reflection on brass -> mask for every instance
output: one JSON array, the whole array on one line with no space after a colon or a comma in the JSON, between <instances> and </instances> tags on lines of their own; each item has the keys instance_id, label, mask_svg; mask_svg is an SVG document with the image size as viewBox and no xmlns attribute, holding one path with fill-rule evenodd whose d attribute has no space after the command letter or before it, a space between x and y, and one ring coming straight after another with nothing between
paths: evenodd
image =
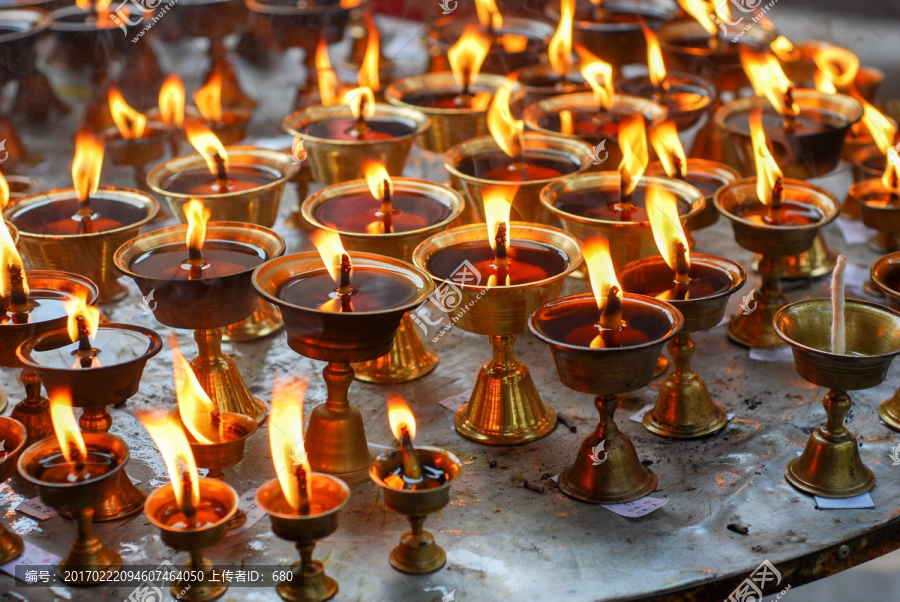
<instances>
[{"instance_id":1,"label":"reflection on brass","mask_svg":"<svg viewBox=\"0 0 900 602\"><path fill-rule=\"evenodd\" d=\"M0 485L16 473L18 458L26 445L27 434L24 425L19 421L6 417L0 417L0 441L6 442L4 446L0 447L0 451L8 449L5 453L4 460L0 465ZM4 524L0 522L0 564L8 562L19 556L24 548L23 540L18 535L7 530Z\"/></svg>"},{"instance_id":2,"label":"reflection on brass","mask_svg":"<svg viewBox=\"0 0 900 602\"><path fill-rule=\"evenodd\" d=\"M811 384L829 389L823 400L827 422L812 433L801 456L790 460L785 469L785 477L795 487L810 494L829 497L853 497L870 490L875 484L874 474L861 460L857 440L844 424L844 418L851 408L851 400L847 391L868 389L878 385L885 379L892 360L900 353L900 313L866 301L847 300L845 310L846 354L831 354L832 307L830 299L814 299L793 303L782 308L774 317L776 331L792 348L796 373Z\"/></svg>"},{"instance_id":3,"label":"reflection on brass","mask_svg":"<svg viewBox=\"0 0 900 602\"><path fill-rule=\"evenodd\" d=\"M900 280L900 252L896 252L880 258L873 263L870 269L870 278L875 287L884 293L889 307L896 311L900 311L900 292L895 288ZM894 395L880 403L879 414L882 420L892 429L900 431L900 387Z\"/></svg>"}]
</instances>

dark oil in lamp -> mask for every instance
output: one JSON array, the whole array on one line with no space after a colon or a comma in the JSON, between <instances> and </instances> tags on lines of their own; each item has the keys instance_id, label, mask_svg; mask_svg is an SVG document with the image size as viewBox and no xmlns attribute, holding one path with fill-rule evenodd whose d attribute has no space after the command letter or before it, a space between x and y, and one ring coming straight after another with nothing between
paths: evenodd
<instances>
[{"instance_id":1,"label":"dark oil in lamp","mask_svg":"<svg viewBox=\"0 0 900 602\"><path fill-rule=\"evenodd\" d=\"M626 106L614 105L607 109L599 110L595 107L584 106L543 113L537 117L536 123L541 129L553 131L569 135L576 134L579 138L592 140L607 138L617 138L622 122L634 115L634 109Z\"/></svg>"},{"instance_id":2,"label":"dark oil in lamp","mask_svg":"<svg viewBox=\"0 0 900 602\"><path fill-rule=\"evenodd\" d=\"M67 392L57 392L50 401L50 414L60 451L40 458L37 478L42 481L61 484L85 482L107 474L120 464L121 460L113 453L102 449L95 445L87 446L77 425L70 398Z\"/></svg>"},{"instance_id":3,"label":"dark oil in lamp","mask_svg":"<svg viewBox=\"0 0 900 602\"><path fill-rule=\"evenodd\" d=\"M646 207L646 187L638 186L632 193L629 198L631 206L627 212L619 208L625 197L621 192L621 188L609 188L594 190L569 190L561 192L554 201L554 206L564 212L586 218L610 221L633 222L648 222L648 217ZM687 213L690 209L689 204L685 201L678 199L679 214Z\"/></svg>"},{"instance_id":4,"label":"dark oil in lamp","mask_svg":"<svg viewBox=\"0 0 900 602\"><path fill-rule=\"evenodd\" d=\"M7 325L37 324L62 318L67 315L66 304L74 298L71 294L58 291L29 287L22 260L17 251L8 230L3 226L0 230L0 301L4 310L0 313L0 327Z\"/></svg>"},{"instance_id":5,"label":"dark oil in lamp","mask_svg":"<svg viewBox=\"0 0 900 602\"><path fill-rule=\"evenodd\" d=\"M389 421L393 432L399 443L397 450L401 459L396 467L382 477L385 484L393 489L400 490L423 490L437 488L447 482L448 476L446 472L432 465L421 462L413 445L416 431L416 425L414 417L409 407L403 399L397 394L390 394L387 401Z\"/></svg>"},{"instance_id":6,"label":"dark oil in lamp","mask_svg":"<svg viewBox=\"0 0 900 602\"><path fill-rule=\"evenodd\" d=\"M417 129L417 123L394 116L379 116L376 111L373 92L368 86L348 91L345 96L348 100L352 113L352 117L331 117L312 122L303 126L299 131L313 138L340 141L381 141L406 136L414 133Z\"/></svg>"},{"instance_id":7,"label":"dark oil in lamp","mask_svg":"<svg viewBox=\"0 0 900 602\"><path fill-rule=\"evenodd\" d=\"M178 505L176 500L161 506L159 518L161 522L172 529L183 530L198 529L210 526L222 520L229 510L216 500L205 499L201 497L199 502L195 505L186 505L185 509ZM185 497L189 496L189 490L184 492Z\"/></svg>"}]
</instances>

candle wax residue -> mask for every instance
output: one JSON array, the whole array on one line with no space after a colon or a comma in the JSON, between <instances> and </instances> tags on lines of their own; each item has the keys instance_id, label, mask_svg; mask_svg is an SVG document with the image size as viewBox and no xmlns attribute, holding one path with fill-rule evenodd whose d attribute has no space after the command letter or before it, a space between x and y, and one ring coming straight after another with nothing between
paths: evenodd
<instances>
[{"instance_id":1,"label":"candle wax residue","mask_svg":"<svg viewBox=\"0 0 900 602\"><path fill-rule=\"evenodd\" d=\"M207 265L201 270L200 279L208 279L226 276L247 270L258 265L267 259L266 253L258 247L242 242L223 240L212 240L206 239L201 254ZM192 273L190 269L188 249L185 242L178 242L158 246L136 257L129 267L133 271L143 277L168 280L191 280Z\"/></svg>"},{"instance_id":2,"label":"candle wax residue","mask_svg":"<svg viewBox=\"0 0 900 602\"><path fill-rule=\"evenodd\" d=\"M600 312L594 299L586 298L559 304L543 314L536 321L536 327L552 340L574 346L589 348L601 331L597 325L600 319ZM617 331L608 331L604 336L604 346L610 348L630 347L661 339L671 331L672 327L670 320L661 310L644 306L624 298L622 315L623 328Z\"/></svg>"},{"instance_id":3,"label":"candle wax residue","mask_svg":"<svg viewBox=\"0 0 900 602\"><path fill-rule=\"evenodd\" d=\"M736 205L732 210L735 215L753 223L776 227L791 227L802 226L822 221L824 217L824 213L816 207L808 204L786 200L782 201L780 214L781 218L780 223L773 223L768 220L769 208L756 200L749 200Z\"/></svg>"},{"instance_id":4,"label":"candle wax residue","mask_svg":"<svg viewBox=\"0 0 900 602\"><path fill-rule=\"evenodd\" d=\"M74 483L96 478L108 473L118 465L118 459L112 454L88 448L87 456L84 463L84 468L82 472L76 474L76 463L67 461L62 453L52 454L40 460L38 474L34 476L39 480L52 483Z\"/></svg>"},{"instance_id":5,"label":"candle wax residue","mask_svg":"<svg viewBox=\"0 0 900 602\"><path fill-rule=\"evenodd\" d=\"M141 332L116 328L108 328L101 325L91 343L92 347L98 351L90 368L119 365L137 359L146 353L150 345L149 339ZM52 342L32 349L30 356L33 361L43 367L58 369L83 369L75 353L78 349L78 342L72 343L61 338L54 341L63 344L51 348Z\"/></svg>"},{"instance_id":6,"label":"candle wax residue","mask_svg":"<svg viewBox=\"0 0 900 602\"><path fill-rule=\"evenodd\" d=\"M87 222L77 215L79 204L72 191L73 197L38 203L26 210L16 213L12 223L21 231L47 235L67 235L82 234L86 232L102 232L138 222L147 216L147 210L142 204L130 199L112 199L99 197L91 199L92 216L89 227Z\"/></svg>"},{"instance_id":7,"label":"candle wax residue","mask_svg":"<svg viewBox=\"0 0 900 602\"><path fill-rule=\"evenodd\" d=\"M201 497L200 501L195 510L193 521L189 521L187 516L178 508L174 500L162 507L156 519L171 528L179 530L191 530L210 526L220 521L227 513L227 508L215 500L209 500Z\"/></svg>"},{"instance_id":8,"label":"candle wax residue","mask_svg":"<svg viewBox=\"0 0 900 602\"><path fill-rule=\"evenodd\" d=\"M317 221L326 226L344 232L363 233L383 233L383 219L380 212L381 202L368 193L341 196L324 202L315 209L314 216ZM391 215L391 231L396 233L422 229L440 222L449 216L450 208L447 204L426 195L396 191L391 196L393 211ZM373 225L381 227L373 232Z\"/></svg>"},{"instance_id":9,"label":"candle wax residue","mask_svg":"<svg viewBox=\"0 0 900 602\"><path fill-rule=\"evenodd\" d=\"M162 184L162 188L170 192L195 196L245 191L260 187L273 182L281 176L277 171L260 167L231 164L227 170L229 185L228 190L221 190L217 184L217 177L209 171L205 165L183 170L173 175Z\"/></svg>"},{"instance_id":10,"label":"candle wax residue","mask_svg":"<svg viewBox=\"0 0 900 602\"><path fill-rule=\"evenodd\" d=\"M403 473L402 465L398 466L387 475L382 478L385 484L394 489L401 490L421 490L437 488L446 483L448 479L447 473L433 466L426 464L421 464L422 474L422 480L412 480L406 477Z\"/></svg>"},{"instance_id":11,"label":"candle wax residue","mask_svg":"<svg viewBox=\"0 0 900 602\"><path fill-rule=\"evenodd\" d=\"M419 295L419 288L407 277L387 270L367 267L353 267L350 279L354 292L351 296L352 311L363 312L379 311L399 307L412 301ZM330 303L338 286L324 268L297 275L284 283L276 293L277 297L287 303L306 308L327 311L340 311L341 303Z\"/></svg>"},{"instance_id":12,"label":"candle wax residue","mask_svg":"<svg viewBox=\"0 0 900 602\"><path fill-rule=\"evenodd\" d=\"M0 312L0 326L8 324L37 324L53 320L65 318L67 314L65 304L72 296L62 292L49 291L32 289L27 298L32 305L32 309L26 313L21 315L21 322L19 316L15 317L6 311Z\"/></svg>"},{"instance_id":13,"label":"candle wax residue","mask_svg":"<svg viewBox=\"0 0 900 602\"><path fill-rule=\"evenodd\" d=\"M428 261L428 271L438 278L464 284L486 286L489 276L494 274L494 253L489 244L485 234L485 239L456 244L439 250ZM509 269L508 267L509 285L517 285L540 281L562 273L568 267L569 259L562 250L540 242L511 238L508 248ZM478 272L477 276L469 271L470 280L464 282L460 280L461 269L467 262ZM512 235L517 229L513 225Z\"/></svg>"}]
</instances>

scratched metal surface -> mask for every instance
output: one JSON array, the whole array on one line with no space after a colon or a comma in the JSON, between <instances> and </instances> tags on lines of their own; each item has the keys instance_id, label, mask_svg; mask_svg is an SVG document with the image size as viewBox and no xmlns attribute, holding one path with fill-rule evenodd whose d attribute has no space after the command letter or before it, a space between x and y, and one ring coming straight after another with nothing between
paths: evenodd
<instances>
[{"instance_id":1,"label":"scratched metal surface","mask_svg":"<svg viewBox=\"0 0 900 602\"><path fill-rule=\"evenodd\" d=\"M484 448L455 435L451 413L437 402L471 389L476 372L491 352L486 339L454 328L433 346L442 360L434 374L398 388L414 408L420 426L418 441L454 451L464 462L463 474L453 489L451 505L426 523L449 555L446 568L429 576L407 576L390 569L387 556L407 527L405 519L384 509L378 488L371 484L356 485L337 532L317 546L316 555L340 584L339 600L439 600L453 589L458 600L533 599L538 592L553 599L592 600L635 598L749 573L765 558L778 564L883 527L897 514L900 495L900 468L892 467L888 454L900 437L878 421L876 406L900 384L900 364L881 387L853 394L855 405L846 422L860 440L862 458L877 474L873 510L818 511L811 497L799 493L784 481L783 468L824 418L820 390L797 377L791 364L750 362L747 350L727 342L723 326L695 336L697 347L694 363L716 399L736 415L722 433L701 441L669 441L650 434L627 417L654 400L660 382L622 398L616 420L660 479L655 496L669 499L665 507L640 519L626 519L600 507L571 500L550 485L543 495L522 488L522 482L557 473L574 458L581 440L597 422L591 397L568 390L559 383L548 349L529 335L521 336L515 352L530 368L541 395L576 424L577 434L561 427L542 440L517 447L490 448L499 465L489 469ZM171 361L166 351L148 363L140 391L124 409L113 409L113 433L126 439L132 452L127 472L143 481L139 487L148 492L168 480L160 457L134 415L137 410L174 406ZM254 394L268 400L274 374L297 374L310 379L306 410L323 401L322 365L292 353L280 333L256 343L226 346ZM25 130L25 141L49 159L32 173L42 187L67 186L74 131L86 90L78 78L53 72L53 79L76 109L58 125ZM288 86L299 78L299 56L290 52L262 70L238 66L248 92L264 101L252 125L256 138L276 136L291 93ZM27 540L62 557L74 536L74 524L58 517L39 523L11 509L37 492L18 478L0 486L3 520ZM226 564L289 564L298 558L292 545L273 536L265 517L245 534L229 538L208 553L215 562ZM165 559L184 560L165 547L142 514L128 520L96 525L97 534L121 552L125 564L156 564ZM245 462L227 471L226 480L241 494L273 477L265 426L249 441ZM0 575L0 597L9 590L29 600L126 600L132 587L19 589L8 575ZM391 445L382 387L354 382L351 399L362 411L371 444ZM184 43L157 47L164 67L176 67L195 88L202 68L200 46ZM724 255L749 265L749 254L735 246L726 222L698 234L696 250ZM131 322L169 333L141 310L137 290L128 282L132 294L118 305L103 308L114 321ZM296 199L292 188L285 197L277 230L287 238L289 253L303 248L304 240L281 221ZM223 600L278 600L273 589L231 589ZM13 402L22 396L14 371L2 369L0 383ZM791 300L824 294L826 283L820 281L788 292ZM103 183L130 185L130 173L107 166ZM846 250L852 262L868 265L875 257L862 244ZM196 349L189 332L178 332L183 351L191 358ZM846 249L833 225L825 233L833 247ZM847 173L837 175L830 184L837 192L847 186ZM725 529L730 522L748 526L749 534L743 536ZM409 173L422 173L421 154ZM567 284L567 292L580 292L578 282ZM759 284L752 275L743 293Z\"/></svg>"}]
</instances>

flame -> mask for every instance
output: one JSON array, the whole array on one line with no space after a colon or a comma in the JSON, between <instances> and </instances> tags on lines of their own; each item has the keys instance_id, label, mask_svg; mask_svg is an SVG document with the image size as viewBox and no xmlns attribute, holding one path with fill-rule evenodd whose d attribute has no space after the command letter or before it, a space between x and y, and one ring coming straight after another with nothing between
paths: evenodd
<instances>
[{"instance_id":1,"label":"flame","mask_svg":"<svg viewBox=\"0 0 900 602\"><path fill-rule=\"evenodd\" d=\"M368 11L364 15L367 33L367 44L365 53L358 72L358 76L357 80L360 87L368 87L375 91L380 90L381 86L379 77L380 63L380 49L379 34L372 17Z\"/></svg>"},{"instance_id":2,"label":"flame","mask_svg":"<svg viewBox=\"0 0 900 602\"><path fill-rule=\"evenodd\" d=\"M65 301L64 305L68 316L67 327L69 337L72 342L77 342L79 339L79 334L77 318L82 317L87 325L91 339L96 336L100 320L100 312L97 307L88 305L86 296L83 292L75 295L72 299Z\"/></svg>"},{"instance_id":3,"label":"flame","mask_svg":"<svg viewBox=\"0 0 900 602\"><path fill-rule=\"evenodd\" d=\"M369 189L374 198L381 201L384 197L384 182L388 181L388 192L392 192L393 188L390 176L382 163L372 160L363 161L362 169Z\"/></svg>"},{"instance_id":4,"label":"flame","mask_svg":"<svg viewBox=\"0 0 900 602\"><path fill-rule=\"evenodd\" d=\"M488 128L495 141L507 156L517 159L521 159L523 152L522 136L524 128L524 121L515 119L511 114L510 101L515 80L511 78L507 78L504 83L496 92L487 113L487 120Z\"/></svg>"},{"instance_id":5,"label":"flame","mask_svg":"<svg viewBox=\"0 0 900 602\"><path fill-rule=\"evenodd\" d=\"M62 452L67 462L74 462L73 445L83 461L87 457L87 452L86 446L74 414L70 392L66 390L59 390L50 398L50 416L56 438Z\"/></svg>"},{"instance_id":6,"label":"flame","mask_svg":"<svg viewBox=\"0 0 900 602\"><path fill-rule=\"evenodd\" d=\"M800 58L801 55L796 47L788 38L783 35L780 35L771 42L769 46L773 53L782 61L788 62L795 61Z\"/></svg>"},{"instance_id":7,"label":"flame","mask_svg":"<svg viewBox=\"0 0 900 602\"><path fill-rule=\"evenodd\" d=\"M410 438L414 440L416 435L416 423L415 418L409 406L403 398L397 393L390 393L387 397L388 418L391 430L397 440L402 439L402 428L405 427L409 434Z\"/></svg>"},{"instance_id":8,"label":"flame","mask_svg":"<svg viewBox=\"0 0 900 602\"><path fill-rule=\"evenodd\" d=\"M327 44L324 36L320 38L315 55L315 63L321 102L322 106L331 106L337 102L340 85L332 66L328 52Z\"/></svg>"},{"instance_id":9,"label":"flame","mask_svg":"<svg viewBox=\"0 0 900 602\"><path fill-rule=\"evenodd\" d=\"M285 499L296 512L301 506L298 481L295 466L300 464L308 475L311 471L304 445L302 426L303 401L308 383L300 378L287 379L276 376L273 386L271 408L268 420L269 442L274 468Z\"/></svg>"},{"instance_id":10,"label":"flame","mask_svg":"<svg viewBox=\"0 0 900 602\"><path fill-rule=\"evenodd\" d=\"M207 228L207 224L211 214L210 210L206 208L200 200L196 198L192 198L189 202L185 204L183 210L188 224L186 236L186 243L188 248L192 250L201 251L205 241Z\"/></svg>"},{"instance_id":11,"label":"flame","mask_svg":"<svg viewBox=\"0 0 900 602\"><path fill-rule=\"evenodd\" d=\"M310 235L310 240L319 253L328 272L336 283L340 283L340 271L342 256L346 254L340 236L337 232L325 230L318 230Z\"/></svg>"},{"instance_id":12,"label":"flame","mask_svg":"<svg viewBox=\"0 0 900 602\"><path fill-rule=\"evenodd\" d=\"M459 86L464 87L475 80L488 53L491 45L490 41L474 24L467 24L462 34L455 44L447 52L447 57L456 82Z\"/></svg>"},{"instance_id":13,"label":"flame","mask_svg":"<svg viewBox=\"0 0 900 602\"><path fill-rule=\"evenodd\" d=\"M820 70L817 68L813 73L814 86L816 90L828 94L837 94L837 89L830 79Z\"/></svg>"},{"instance_id":14,"label":"flame","mask_svg":"<svg viewBox=\"0 0 900 602\"><path fill-rule=\"evenodd\" d=\"M621 287L617 279L612 261L608 239L604 237L598 237L588 240L584 245L583 256L585 260L593 292L598 308L602 311L606 306L610 289L615 286L619 289L617 295L621 300Z\"/></svg>"},{"instance_id":15,"label":"flame","mask_svg":"<svg viewBox=\"0 0 900 602\"><path fill-rule=\"evenodd\" d=\"M872 105L864 100L860 99L864 106L864 121L872 137L875 144L881 152L885 154L888 159L886 163L886 168L882 176L881 180L885 188L890 191L897 192L896 182L900 181L900 165L895 164L891 159L891 153L896 151L893 146L898 132L898 126L889 119Z\"/></svg>"},{"instance_id":16,"label":"flame","mask_svg":"<svg viewBox=\"0 0 900 602\"><path fill-rule=\"evenodd\" d=\"M559 115L560 121L560 133L563 135L570 136L574 134L574 123L572 111L565 109L560 111Z\"/></svg>"},{"instance_id":17,"label":"flame","mask_svg":"<svg viewBox=\"0 0 900 602\"><path fill-rule=\"evenodd\" d=\"M720 9L712 5L712 3L705 0L678 0L678 4L690 15L712 36L716 36L719 29L711 17L714 15L721 17L726 15L730 19L730 15L725 14L730 10L726 6ZM727 2L720 2L721 5L727 5Z\"/></svg>"},{"instance_id":18,"label":"flame","mask_svg":"<svg viewBox=\"0 0 900 602\"><path fill-rule=\"evenodd\" d=\"M482 27L496 31L500 30L503 25L503 18L494 0L475 0L475 4L478 18Z\"/></svg>"},{"instance_id":19,"label":"flame","mask_svg":"<svg viewBox=\"0 0 900 602\"><path fill-rule=\"evenodd\" d=\"M172 72L166 79L161 87L158 100L161 117L163 121L167 126L174 127L180 127L184 124L185 104L185 90L181 78L176 74Z\"/></svg>"},{"instance_id":20,"label":"flame","mask_svg":"<svg viewBox=\"0 0 900 602\"><path fill-rule=\"evenodd\" d=\"M750 113L749 118L750 133L756 168L757 180L757 197L764 205L770 205L773 189L782 173L768 147L762 120L762 109L757 109Z\"/></svg>"},{"instance_id":21,"label":"flame","mask_svg":"<svg viewBox=\"0 0 900 602\"><path fill-rule=\"evenodd\" d=\"M351 111L354 119L359 119L360 113L364 111L363 117L372 117L375 112L375 98L372 89L364 86L350 89L344 92L341 97L341 102L350 106Z\"/></svg>"},{"instance_id":22,"label":"flame","mask_svg":"<svg viewBox=\"0 0 900 602\"><path fill-rule=\"evenodd\" d=\"M5 223L0 222L0 300L5 300L9 292L10 277L9 270L10 266L15 265L20 266L25 292L27 295L29 291L23 262L16 248L11 235Z\"/></svg>"},{"instance_id":23,"label":"flame","mask_svg":"<svg viewBox=\"0 0 900 602\"><path fill-rule=\"evenodd\" d=\"M362 0L340 0L339 7L346 10L349 9L354 8L360 4Z\"/></svg>"},{"instance_id":24,"label":"flame","mask_svg":"<svg viewBox=\"0 0 900 602\"><path fill-rule=\"evenodd\" d=\"M755 54L745 47L741 47L740 57L743 68L748 77L757 96L765 96L776 110L782 115L788 115L795 116L799 114L799 108L792 100L789 106L787 95L793 88L793 84L787 77L774 55L768 54L761 56Z\"/></svg>"},{"instance_id":25,"label":"flame","mask_svg":"<svg viewBox=\"0 0 900 602\"><path fill-rule=\"evenodd\" d=\"M618 138L623 157L618 169L623 181L622 195L627 195L633 192L641 178L649 162L649 156L645 124L645 119L642 113L638 112L634 116L630 117L620 129Z\"/></svg>"},{"instance_id":26,"label":"flame","mask_svg":"<svg viewBox=\"0 0 900 602\"><path fill-rule=\"evenodd\" d=\"M482 197L486 222L488 239L492 249L496 252L496 238L499 225L503 223L506 227L506 234L505 245L509 247L510 217L512 202L518 188L502 187L484 187L482 191Z\"/></svg>"},{"instance_id":27,"label":"flame","mask_svg":"<svg viewBox=\"0 0 900 602\"><path fill-rule=\"evenodd\" d=\"M79 201L85 201L98 189L104 154L104 147L102 141L89 132L81 130L76 137L76 148L72 166L72 177Z\"/></svg>"},{"instance_id":28,"label":"flame","mask_svg":"<svg viewBox=\"0 0 900 602\"><path fill-rule=\"evenodd\" d=\"M115 86L110 86L108 94L108 99L109 109L113 120L121 136L126 139L132 139L141 138L145 129L147 120L146 116L128 105L119 89Z\"/></svg>"},{"instance_id":29,"label":"flame","mask_svg":"<svg viewBox=\"0 0 900 602\"><path fill-rule=\"evenodd\" d=\"M218 169L215 157L217 154L224 163L226 170L229 164L228 154L218 137L207 127L199 123L193 122L185 123L185 132L188 139L192 145L204 158L210 172L214 175L218 174Z\"/></svg>"},{"instance_id":30,"label":"flame","mask_svg":"<svg viewBox=\"0 0 900 602\"><path fill-rule=\"evenodd\" d=\"M580 72L592 89L600 107L604 109L610 108L613 102L614 93L613 80L613 69L611 64L602 60L582 46L578 45L576 49L581 67Z\"/></svg>"},{"instance_id":31,"label":"flame","mask_svg":"<svg viewBox=\"0 0 900 602\"><path fill-rule=\"evenodd\" d=\"M213 421L213 415L217 413L217 408L200 384L189 362L184 358L179 349L174 333L170 338L172 353L178 411L183 424L197 442L205 445L217 443L223 440L218 434Z\"/></svg>"},{"instance_id":32,"label":"flame","mask_svg":"<svg viewBox=\"0 0 900 602\"><path fill-rule=\"evenodd\" d=\"M7 207L10 197L10 188L7 180L4 175L0 172L0 213Z\"/></svg>"},{"instance_id":33,"label":"flame","mask_svg":"<svg viewBox=\"0 0 900 602\"><path fill-rule=\"evenodd\" d=\"M650 132L650 141L666 173L670 177L684 176L687 171L687 161L685 152L678 135L676 125L671 121L666 121L652 128Z\"/></svg>"},{"instance_id":34,"label":"flame","mask_svg":"<svg viewBox=\"0 0 900 602\"><path fill-rule=\"evenodd\" d=\"M193 99L198 109L205 120L210 123L217 123L221 121L222 117L222 99L221 101L223 77L221 72L216 69L211 75L206 84L194 93Z\"/></svg>"},{"instance_id":35,"label":"flame","mask_svg":"<svg viewBox=\"0 0 900 602\"><path fill-rule=\"evenodd\" d=\"M813 60L817 67L828 80L838 89L848 89L852 88L860 66L859 58L850 50L837 46L827 45L814 49Z\"/></svg>"},{"instance_id":36,"label":"flame","mask_svg":"<svg viewBox=\"0 0 900 602\"><path fill-rule=\"evenodd\" d=\"M557 28L549 43L548 50L549 61L552 68L558 75L565 77L571 69L571 62L574 14L575 10L575 0L560 0L560 20Z\"/></svg>"},{"instance_id":37,"label":"flame","mask_svg":"<svg viewBox=\"0 0 900 602\"><path fill-rule=\"evenodd\" d=\"M649 75L651 81L655 87L660 87L666 79L667 73L660 45L657 37L653 31L651 30L641 20L641 26L646 40L648 61Z\"/></svg>"},{"instance_id":38,"label":"flame","mask_svg":"<svg viewBox=\"0 0 900 602\"><path fill-rule=\"evenodd\" d=\"M176 420L165 414L155 413L139 416L140 420L156 444L166 465L172 485L174 494L178 508L184 510L185 506L184 493L184 474L190 483L191 505L194 509L200 504L199 477L196 463L186 435L183 429Z\"/></svg>"},{"instance_id":39,"label":"flame","mask_svg":"<svg viewBox=\"0 0 900 602\"><path fill-rule=\"evenodd\" d=\"M674 194L656 185L647 185L645 204L653 235L658 249L665 262L672 270L676 270L677 244L682 244L686 252L687 267L690 267L689 250L688 240L679 217L677 199Z\"/></svg>"}]
</instances>

